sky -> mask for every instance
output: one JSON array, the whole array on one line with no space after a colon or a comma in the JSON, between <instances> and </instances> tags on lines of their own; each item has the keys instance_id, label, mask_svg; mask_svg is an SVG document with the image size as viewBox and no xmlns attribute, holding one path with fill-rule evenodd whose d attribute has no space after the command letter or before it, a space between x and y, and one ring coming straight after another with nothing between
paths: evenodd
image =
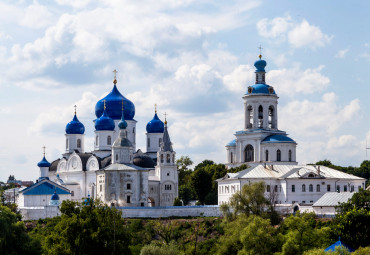
<instances>
[{"instance_id":1,"label":"sky","mask_svg":"<svg viewBox=\"0 0 370 255\"><path fill-rule=\"evenodd\" d=\"M234 138L233 133L243 129L243 97L248 86L254 84L254 61L258 59L260 44L263 57L267 62L266 82L274 87L279 97L278 114L278 126L297 142L297 161L302 164L328 159L335 164L346 166L359 166L366 157L366 141L370 146L370 88L369 84L370 50L370 36L368 32L370 1L336 1L335 5L329 1L291 1L229 0L225 1L179 0L134 1L114 0L85 0L27 1L1 0L0 5L0 119L0 181L6 181L10 174L21 180L35 180L39 175L37 164L42 158L42 146L46 145L46 158L51 162L60 157L64 150L66 124L72 120L76 103L78 117L85 126L85 151L93 150L95 103L110 92L113 86L113 70L117 69L118 90L135 104L137 125L137 147L145 151L145 126L154 116L154 104L158 105L159 117L164 120L164 111L168 113L169 131L177 157L188 155L196 164L208 158L222 164L226 161L225 145Z\"/></svg>"}]
</instances>

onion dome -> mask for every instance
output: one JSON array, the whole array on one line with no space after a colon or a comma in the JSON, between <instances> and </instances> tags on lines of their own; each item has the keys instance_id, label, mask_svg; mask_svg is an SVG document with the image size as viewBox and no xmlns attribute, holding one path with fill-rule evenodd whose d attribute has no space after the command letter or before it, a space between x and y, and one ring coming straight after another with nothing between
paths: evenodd
<instances>
[{"instance_id":1,"label":"onion dome","mask_svg":"<svg viewBox=\"0 0 370 255\"><path fill-rule=\"evenodd\" d=\"M84 134L85 130L85 128L83 124L79 121L76 115L76 111L72 121L67 124L65 130L66 134Z\"/></svg>"},{"instance_id":2,"label":"onion dome","mask_svg":"<svg viewBox=\"0 0 370 255\"><path fill-rule=\"evenodd\" d=\"M256 68L256 72L265 72L265 71L264 67L265 68L267 64L266 61L261 59L262 57L262 55L259 55L259 57L260 59L255 62L254 65Z\"/></svg>"},{"instance_id":3,"label":"onion dome","mask_svg":"<svg viewBox=\"0 0 370 255\"><path fill-rule=\"evenodd\" d=\"M276 93L273 87L269 85L263 83L260 83L256 84L249 86L246 94L265 94L276 95Z\"/></svg>"},{"instance_id":4,"label":"onion dome","mask_svg":"<svg viewBox=\"0 0 370 255\"><path fill-rule=\"evenodd\" d=\"M106 101L107 113L111 118L115 120L119 120L121 118L121 114L122 102L123 100L124 112L124 118L127 120L131 120L134 118L135 112L135 107L133 103L128 99L123 96L118 90L116 84L117 82L115 78L114 82L114 86L112 90L108 95L97 102L95 108L95 113L97 118L98 118L103 114L104 110L104 100Z\"/></svg>"},{"instance_id":5,"label":"onion dome","mask_svg":"<svg viewBox=\"0 0 370 255\"><path fill-rule=\"evenodd\" d=\"M113 119L109 117L105 109L103 112L103 115L95 121L95 127L96 131L101 131L105 130L112 131L115 129L115 124Z\"/></svg>"},{"instance_id":6,"label":"onion dome","mask_svg":"<svg viewBox=\"0 0 370 255\"><path fill-rule=\"evenodd\" d=\"M50 167L51 164L46 160L45 155L42 160L36 165L39 167Z\"/></svg>"},{"instance_id":7,"label":"onion dome","mask_svg":"<svg viewBox=\"0 0 370 255\"><path fill-rule=\"evenodd\" d=\"M153 118L150 122L147 123L146 128L147 133L163 133L164 131L164 123L158 118L157 113L156 111L155 114Z\"/></svg>"},{"instance_id":8,"label":"onion dome","mask_svg":"<svg viewBox=\"0 0 370 255\"><path fill-rule=\"evenodd\" d=\"M156 163L150 156L144 155L136 155L135 157L134 155L133 161L134 165L145 168L154 168L156 164Z\"/></svg>"},{"instance_id":9,"label":"onion dome","mask_svg":"<svg viewBox=\"0 0 370 255\"><path fill-rule=\"evenodd\" d=\"M53 201L58 200L59 200L59 197L57 193L56 194L56 190L55 190L53 195L51 196L51 200L55 200Z\"/></svg>"},{"instance_id":10,"label":"onion dome","mask_svg":"<svg viewBox=\"0 0 370 255\"><path fill-rule=\"evenodd\" d=\"M225 146L230 147L236 147L236 139L235 139L231 141Z\"/></svg>"},{"instance_id":11,"label":"onion dome","mask_svg":"<svg viewBox=\"0 0 370 255\"><path fill-rule=\"evenodd\" d=\"M126 129L127 125L127 123L124 118L124 109L122 109L122 114L120 122L118 123L118 127L121 129Z\"/></svg>"}]
</instances>

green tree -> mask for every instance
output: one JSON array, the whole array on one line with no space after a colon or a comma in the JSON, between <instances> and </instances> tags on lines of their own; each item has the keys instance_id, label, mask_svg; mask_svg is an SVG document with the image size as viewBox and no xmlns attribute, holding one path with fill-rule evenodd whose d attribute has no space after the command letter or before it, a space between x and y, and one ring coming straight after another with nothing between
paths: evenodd
<instances>
[{"instance_id":1,"label":"green tree","mask_svg":"<svg viewBox=\"0 0 370 255\"><path fill-rule=\"evenodd\" d=\"M191 169L187 168L193 164L193 161L188 157L190 156L181 156L177 161L176 159L176 164L179 171L186 171Z\"/></svg>"},{"instance_id":2,"label":"green tree","mask_svg":"<svg viewBox=\"0 0 370 255\"><path fill-rule=\"evenodd\" d=\"M346 203L342 203L336 208L340 213L344 213L351 210L351 209L355 208L359 209L362 208L368 211L370 211L370 190L365 190L361 189L360 191L353 194L352 198L349 199Z\"/></svg>"},{"instance_id":3,"label":"green tree","mask_svg":"<svg viewBox=\"0 0 370 255\"><path fill-rule=\"evenodd\" d=\"M195 166L194 171L198 169L203 168L206 166L210 165L214 165L215 163L214 161L210 160L206 160L208 159L202 161L202 162Z\"/></svg>"},{"instance_id":4,"label":"green tree","mask_svg":"<svg viewBox=\"0 0 370 255\"><path fill-rule=\"evenodd\" d=\"M143 255L172 255L176 254L180 255L185 253L184 252L180 250L176 243L173 241L168 244L164 244L154 241L153 242L149 244L144 246L141 250L140 254Z\"/></svg>"},{"instance_id":5,"label":"green tree","mask_svg":"<svg viewBox=\"0 0 370 255\"><path fill-rule=\"evenodd\" d=\"M183 201L184 205L187 205L190 200L195 199L195 197L194 192L192 188L191 183L187 183L179 186L179 198Z\"/></svg>"},{"instance_id":6,"label":"green tree","mask_svg":"<svg viewBox=\"0 0 370 255\"><path fill-rule=\"evenodd\" d=\"M0 205L0 254L41 254L41 246L38 240L33 240L27 235L24 223L20 219L19 215L11 211L11 209L5 206Z\"/></svg>"},{"instance_id":7,"label":"green tree","mask_svg":"<svg viewBox=\"0 0 370 255\"><path fill-rule=\"evenodd\" d=\"M211 189L212 187L212 179L209 173L203 168L200 168L193 172L193 173L191 177L191 186L192 188L195 192L197 198L201 204L204 204L204 201L206 196Z\"/></svg>"},{"instance_id":8,"label":"green tree","mask_svg":"<svg viewBox=\"0 0 370 255\"><path fill-rule=\"evenodd\" d=\"M174 200L174 201L173 205L176 206L182 206L182 202L181 201L177 196Z\"/></svg>"},{"instance_id":9,"label":"green tree","mask_svg":"<svg viewBox=\"0 0 370 255\"><path fill-rule=\"evenodd\" d=\"M130 254L129 245L129 239L123 219L120 212L114 208L111 208L97 200L90 200L88 204L79 203L71 201L63 201L61 207L62 214L60 221L56 224L53 232L46 237L45 246L46 254Z\"/></svg>"}]
</instances>

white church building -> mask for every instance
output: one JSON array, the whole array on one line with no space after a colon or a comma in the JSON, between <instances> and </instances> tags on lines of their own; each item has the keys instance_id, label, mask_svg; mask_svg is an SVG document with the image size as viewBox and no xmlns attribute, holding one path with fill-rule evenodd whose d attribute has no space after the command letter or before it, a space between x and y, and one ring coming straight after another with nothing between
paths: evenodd
<instances>
[{"instance_id":1,"label":"white church building","mask_svg":"<svg viewBox=\"0 0 370 255\"><path fill-rule=\"evenodd\" d=\"M226 145L227 161L226 165L231 168L246 164L251 167L237 173L228 173L222 178L218 179L218 204L228 203L234 193L240 191L243 185L263 180L266 184L265 194L274 204L313 204L327 192L356 192L365 187L365 179L322 166L304 165L298 165L296 158L296 151L297 143L292 139L288 137L286 132L278 129L278 97L274 88L265 82L266 75L265 68L267 64L260 54L258 61L254 62L256 78L255 84L248 87L246 92L243 96L244 106L244 128L234 134L235 138Z\"/></svg>"}]
</instances>

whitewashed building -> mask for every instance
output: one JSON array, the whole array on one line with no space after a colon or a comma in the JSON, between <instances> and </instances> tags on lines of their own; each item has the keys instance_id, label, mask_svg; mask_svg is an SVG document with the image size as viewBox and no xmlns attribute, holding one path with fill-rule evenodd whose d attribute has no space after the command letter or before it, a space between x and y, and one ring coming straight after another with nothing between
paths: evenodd
<instances>
[{"instance_id":1,"label":"whitewashed building","mask_svg":"<svg viewBox=\"0 0 370 255\"><path fill-rule=\"evenodd\" d=\"M256 68L256 81L254 85L249 86L246 93L243 97L244 103L244 129L235 133L235 139L226 145L227 159L226 165L230 168L246 164L252 167L237 173L229 173L222 178L218 179L218 204L227 203L233 194L241 190L242 186L251 182L264 181L266 185L265 195L275 204L313 204L327 192L356 192L361 188L365 188L365 179L341 172L324 166L298 165L296 158L296 142L287 136L286 132L278 129L278 97L273 87L266 84L265 79L266 74L265 69L267 62L260 57L254 64Z\"/></svg>"}]
</instances>

